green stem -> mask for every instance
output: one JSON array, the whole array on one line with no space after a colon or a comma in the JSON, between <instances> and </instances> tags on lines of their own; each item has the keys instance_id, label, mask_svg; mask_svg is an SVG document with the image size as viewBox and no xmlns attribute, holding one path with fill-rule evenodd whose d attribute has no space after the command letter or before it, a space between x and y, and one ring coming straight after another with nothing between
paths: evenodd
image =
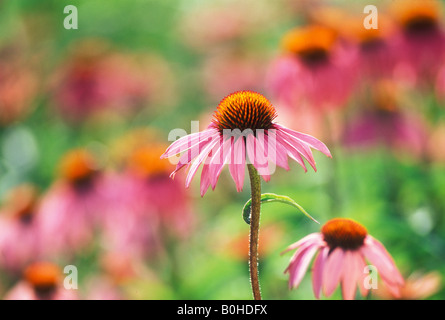
<instances>
[{"instance_id":1,"label":"green stem","mask_svg":"<svg viewBox=\"0 0 445 320\"><path fill-rule=\"evenodd\" d=\"M251 195L252 203L251 207L250 228L249 257L249 261L250 279L252 288L253 296L255 300L261 300L261 294L259 282L258 261L259 228L260 219L261 199L261 182L260 177L256 169L252 164L248 164L248 169L250 178L251 188Z\"/></svg>"}]
</instances>

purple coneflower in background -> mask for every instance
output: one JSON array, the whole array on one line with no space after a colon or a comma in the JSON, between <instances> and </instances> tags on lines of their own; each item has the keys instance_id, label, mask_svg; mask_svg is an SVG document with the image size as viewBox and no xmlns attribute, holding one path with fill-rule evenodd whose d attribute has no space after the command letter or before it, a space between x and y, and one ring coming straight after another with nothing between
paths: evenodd
<instances>
[{"instance_id":1,"label":"purple coneflower in background","mask_svg":"<svg viewBox=\"0 0 445 320\"><path fill-rule=\"evenodd\" d=\"M399 296L404 281L393 260L382 244L368 233L365 227L353 220L344 218L336 218L330 220L321 228L321 232L311 234L289 246L284 252L297 249L284 273L289 273L289 286L294 289L300 284L314 255L319 252L313 264L312 284L315 296L319 300L322 288L325 296L330 296L335 290L338 284L341 283L342 295L344 299L354 299L357 286L359 287L362 296L366 296L370 287L366 287L366 259L376 268L387 289L395 296Z\"/></svg>"},{"instance_id":2,"label":"purple coneflower in background","mask_svg":"<svg viewBox=\"0 0 445 320\"><path fill-rule=\"evenodd\" d=\"M53 263L44 261L29 264L24 270L22 280L20 281L5 294L4 300L78 300L77 290L72 290L64 288L63 283L63 276L62 271L59 266Z\"/></svg>"},{"instance_id":3,"label":"purple coneflower in background","mask_svg":"<svg viewBox=\"0 0 445 320\"><path fill-rule=\"evenodd\" d=\"M45 244L49 253L69 255L86 246L92 241L99 216L104 214L107 209L105 199L102 193L102 185L105 181L104 176L99 167L99 162L92 152L85 149L73 149L66 153L61 160L59 175L46 193L42 196L39 214L39 223L40 231L45 237Z\"/></svg>"},{"instance_id":4,"label":"purple coneflower in background","mask_svg":"<svg viewBox=\"0 0 445 320\"><path fill-rule=\"evenodd\" d=\"M339 41L337 32L328 27L315 24L296 28L288 32L283 38L284 53L273 62L268 72L267 84L275 98L282 103L294 107L307 105L318 110L328 110L340 108L344 106L352 92L356 73L357 50L351 46Z\"/></svg>"},{"instance_id":5,"label":"purple coneflower in background","mask_svg":"<svg viewBox=\"0 0 445 320\"><path fill-rule=\"evenodd\" d=\"M307 170L303 159L303 156L316 171L315 162L311 148L318 150L331 158L330 151L322 142L311 136L287 128L274 122L277 115L275 108L263 95L250 91L238 91L226 97L221 101L214 114L212 122L206 130L182 137L170 145L161 158L168 158L184 152L179 159L176 169L171 175L173 178L177 171L186 166L190 167L186 180L186 187L189 186L200 165L204 164L201 175L201 196L205 194L211 184L214 190L220 174L225 164L229 165L229 170L239 192L243 189L246 163L252 164L258 171L265 181L269 181L271 172L269 165L277 165L289 171L288 157L294 160Z\"/></svg>"},{"instance_id":6,"label":"purple coneflower in background","mask_svg":"<svg viewBox=\"0 0 445 320\"><path fill-rule=\"evenodd\" d=\"M397 47L397 53L400 59L401 64L406 74L413 78L417 84L431 83L434 79L437 73L438 68L442 65L445 54L445 35L441 21L440 13L441 9L440 1L420 1L409 0L393 3L393 16L400 30L398 38L394 41Z\"/></svg>"},{"instance_id":7,"label":"purple coneflower in background","mask_svg":"<svg viewBox=\"0 0 445 320\"><path fill-rule=\"evenodd\" d=\"M42 235L39 231L38 206L39 199L37 190L35 186L30 184L23 184L15 187L7 194L4 205L0 209L0 266L8 271L17 272L23 268L29 263L37 259L45 248L42 245Z\"/></svg>"}]
</instances>

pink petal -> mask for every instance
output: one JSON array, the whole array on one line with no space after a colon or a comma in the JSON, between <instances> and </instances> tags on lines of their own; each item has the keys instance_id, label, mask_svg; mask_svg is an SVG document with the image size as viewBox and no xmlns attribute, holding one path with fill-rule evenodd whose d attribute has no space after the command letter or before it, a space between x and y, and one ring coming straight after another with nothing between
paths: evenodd
<instances>
[{"instance_id":1,"label":"pink petal","mask_svg":"<svg viewBox=\"0 0 445 320\"><path fill-rule=\"evenodd\" d=\"M279 131L279 133L278 133L283 139L284 140L288 142L288 144L298 151L300 154L304 156L314 170L315 172L316 170L316 166L314 158L310 148L301 141L295 138L289 134L284 131Z\"/></svg>"},{"instance_id":2,"label":"pink petal","mask_svg":"<svg viewBox=\"0 0 445 320\"><path fill-rule=\"evenodd\" d=\"M333 293L337 286L340 280L342 274L344 254L343 249L337 248L329 254L323 272L323 287L325 296L329 297Z\"/></svg>"},{"instance_id":3,"label":"pink petal","mask_svg":"<svg viewBox=\"0 0 445 320\"><path fill-rule=\"evenodd\" d=\"M381 243L369 235L365 238L365 242L361 250L364 257L369 260L369 262L375 266L383 280L392 284L403 285L404 281L395 264L393 260Z\"/></svg>"},{"instance_id":4,"label":"pink petal","mask_svg":"<svg viewBox=\"0 0 445 320\"><path fill-rule=\"evenodd\" d=\"M295 249L299 247L305 243L310 243L317 242L321 244L319 245L323 244L323 238L322 234L317 232L318 233L313 233L308 235L296 242L287 247L281 254L283 254L290 251Z\"/></svg>"},{"instance_id":5,"label":"pink petal","mask_svg":"<svg viewBox=\"0 0 445 320\"><path fill-rule=\"evenodd\" d=\"M273 162L286 170L290 170L288 163L287 155L287 151L285 147L280 143L277 140L276 133L276 129L271 129L273 130L268 130L268 135L265 136L267 147L269 160Z\"/></svg>"},{"instance_id":6,"label":"pink petal","mask_svg":"<svg viewBox=\"0 0 445 320\"><path fill-rule=\"evenodd\" d=\"M280 135L277 135L277 142L281 144L284 148L289 156L291 158L299 164L300 164L306 173L307 171L307 169L305 164L301 156L297 150L288 142Z\"/></svg>"},{"instance_id":7,"label":"pink petal","mask_svg":"<svg viewBox=\"0 0 445 320\"><path fill-rule=\"evenodd\" d=\"M312 148L318 150L323 153L328 157L332 157L332 156L329 150L326 145L319 140L314 137L310 135L298 132L277 124L275 125L279 127L296 138L307 144Z\"/></svg>"},{"instance_id":8,"label":"pink petal","mask_svg":"<svg viewBox=\"0 0 445 320\"><path fill-rule=\"evenodd\" d=\"M195 160L191 166L187 176L186 179L186 187L188 188L190 185L191 181L196 173L200 165L208 155L210 151L215 145L220 140L217 138L215 138L209 142L204 148Z\"/></svg>"},{"instance_id":9,"label":"pink petal","mask_svg":"<svg viewBox=\"0 0 445 320\"><path fill-rule=\"evenodd\" d=\"M173 142L161 156L161 158L167 158L183 152L197 145L212 136L218 131L214 129L208 129L201 132L194 133L183 137Z\"/></svg>"},{"instance_id":10,"label":"pink petal","mask_svg":"<svg viewBox=\"0 0 445 320\"><path fill-rule=\"evenodd\" d=\"M209 164L204 164L203 167L201 174L201 178L200 189L201 196L204 196L210 185L210 178L211 178L209 174Z\"/></svg>"},{"instance_id":11,"label":"pink petal","mask_svg":"<svg viewBox=\"0 0 445 320\"><path fill-rule=\"evenodd\" d=\"M306 247L302 247L298 249L289 266L287 269L290 275L289 282L289 286L292 288L296 288L300 283L303 277L306 272L312 258L319 248L320 246L315 243Z\"/></svg>"},{"instance_id":12,"label":"pink petal","mask_svg":"<svg viewBox=\"0 0 445 320\"><path fill-rule=\"evenodd\" d=\"M365 261L362 255L361 254L360 258L355 258L357 259L356 262L358 266L359 270L361 270L362 273L360 275L357 279L357 284L359 288L361 296L364 297L365 297L368 295L369 289L365 287L365 282L367 274L365 273L365 269L366 265Z\"/></svg>"},{"instance_id":13,"label":"pink petal","mask_svg":"<svg viewBox=\"0 0 445 320\"><path fill-rule=\"evenodd\" d=\"M239 192L241 192L243 187L245 171L245 157L246 159L245 150L245 146L244 139L241 137L236 140L232 149L231 157L232 161L229 164L229 170L234 181L235 181L237 190Z\"/></svg>"},{"instance_id":14,"label":"pink petal","mask_svg":"<svg viewBox=\"0 0 445 320\"><path fill-rule=\"evenodd\" d=\"M229 162L230 156L232 152L232 142L230 138L225 140L222 144L220 148L215 154L210 161L210 172L212 189L215 189L218 179L222 171L224 165ZM219 156L222 155L222 157Z\"/></svg>"},{"instance_id":15,"label":"pink petal","mask_svg":"<svg viewBox=\"0 0 445 320\"><path fill-rule=\"evenodd\" d=\"M357 258L361 259L361 254L358 252L347 250L344 257L344 263L342 279L342 291L343 299L348 300L353 300L355 296L357 281L363 271L359 269L360 266Z\"/></svg>"},{"instance_id":16,"label":"pink petal","mask_svg":"<svg viewBox=\"0 0 445 320\"><path fill-rule=\"evenodd\" d=\"M248 135L246 139L247 140L246 144L247 152L251 164L253 164L265 181L269 181L270 179L268 164L268 160L265 153L264 146L264 142L262 143L253 135Z\"/></svg>"},{"instance_id":17,"label":"pink petal","mask_svg":"<svg viewBox=\"0 0 445 320\"><path fill-rule=\"evenodd\" d=\"M318 299L320 298L320 294L322 286L323 272L324 266L326 262L328 255L329 251L329 247L325 246L319 253L316 258L314 262L313 269L312 283L315 297Z\"/></svg>"}]
</instances>

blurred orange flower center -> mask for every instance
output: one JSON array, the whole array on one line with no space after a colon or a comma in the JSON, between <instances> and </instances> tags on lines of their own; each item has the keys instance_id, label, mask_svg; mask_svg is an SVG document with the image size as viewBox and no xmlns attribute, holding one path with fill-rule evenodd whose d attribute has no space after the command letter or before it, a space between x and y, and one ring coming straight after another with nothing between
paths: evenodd
<instances>
[{"instance_id":1,"label":"blurred orange flower center","mask_svg":"<svg viewBox=\"0 0 445 320\"><path fill-rule=\"evenodd\" d=\"M277 115L275 108L272 105L269 100L259 93L248 91L240 91L223 98L213 116L212 123L218 128L221 133L226 129L238 129L242 131L246 129L256 130L258 129L262 129L266 130L272 128L273 122Z\"/></svg>"},{"instance_id":2,"label":"blurred orange flower center","mask_svg":"<svg viewBox=\"0 0 445 320\"><path fill-rule=\"evenodd\" d=\"M341 218L337 218L329 221L322 227L321 232L323 235L324 239L330 248L333 249L339 247L345 250L353 250L357 249L362 246L367 235L367 231L365 227L358 223L350 219Z\"/></svg>"},{"instance_id":3,"label":"blurred orange flower center","mask_svg":"<svg viewBox=\"0 0 445 320\"><path fill-rule=\"evenodd\" d=\"M436 27L437 23L439 19L438 13L439 11L437 7L430 2L426 1L420 1L419 3L400 7L400 11L398 14L399 21L404 28L409 32L413 32L425 30L430 30Z\"/></svg>"},{"instance_id":4,"label":"blurred orange flower center","mask_svg":"<svg viewBox=\"0 0 445 320\"><path fill-rule=\"evenodd\" d=\"M58 266L54 264L47 262L40 262L29 265L24 272L24 276L25 280L35 288L38 292L45 291L49 291L53 289L57 286L61 279L61 272Z\"/></svg>"},{"instance_id":5,"label":"blurred orange flower center","mask_svg":"<svg viewBox=\"0 0 445 320\"><path fill-rule=\"evenodd\" d=\"M141 147L134 151L130 157L129 161L129 165L131 169L138 174L144 177L152 177L165 175L168 176L172 168L170 162L160 159L159 154L162 154L163 150L165 150L165 146L148 145L150 146Z\"/></svg>"},{"instance_id":6,"label":"blurred orange flower center","mask_svg":"<svg viewBox=\"0 0 445 320\"><path fill-rule=\"evenodd\" d=\"M337 34L332 29L317 25L312 25L302 28L297 28L290 31L283 37L283 47L288 52L296 54L306 62L315 62L325 60L328 56L337 39Z\"/></svg>"},{"instance_id":7,"label":"blurred orange flower center","mask_svg":"<svg viewBox=\"0 0 445 320\"><path fill-rule=\"evenodd\" d=\"M89 181L92 176L97 172L97 170L93 156L85 150L74 150L69 153L62 159L61 166L61 174L65 179L74 184L76 184L84 182Z\"/></svg>"},{"instance_id":8,"label":"blurred orange flower center","mask_svg":"<svg viewBox=\"0 0 445 320\"><path fill-rule=\"evenodd\" d=\"M29 221L35 212L37 201L37 192L35 187L31 185L26 184L16 187L9 195L7 201L7 205L10 209L13 215L20 220L24 222Z\"/></svg>"}]
</instances>

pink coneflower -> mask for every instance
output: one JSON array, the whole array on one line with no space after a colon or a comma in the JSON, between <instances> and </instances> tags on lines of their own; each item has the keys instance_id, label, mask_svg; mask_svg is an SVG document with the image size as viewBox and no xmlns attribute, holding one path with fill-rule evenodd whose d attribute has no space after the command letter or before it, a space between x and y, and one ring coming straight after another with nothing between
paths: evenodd
<instances>
[{"instance_id":1,"label":"pink coneflower","mask_svg":"<svg viewBox=\"0 0 445 320\"><path fill-rule=\"evenodd\" d=\"M405 280L405 284L400 291L400 295L396 296L389 290L388 290L384 284L376 290L375 289L375 294L378 298L388 300L394 299L411 300L419 300L426 299L435 294L442 289L442 278L441 274L437 271L432 271L428 273L424 273L417 271L408 276Z\"/></svg>"},{"instance_id":2,"label":"pink coneflower","mask_svg":"<svg viewBox=\"0 0 445 320\"><path fill-rule=\"evenodd\" d=\"M327 147L320 141L313 137L287 128L274 122L277 115L276 111L270 102L261 94L249 91L240 91L227 96L221 101L214 114L212 122L206 130L183 137L172 143L160 158L168 158L186 151L179 159L176 169L171 175L173 178L177 171L186 166L190 167L186 180L186 188L189 186L200 165L204 164L201 175L201 196L205 194L211 184L213 190L225 164L229 165L229 170L239 192L243 189L246 163L252 164L262 176L265 181L269 181L271 172L269 166L277 165L289 171L288 157L294 160L307 170L303 159L303 156L316 171L315 161L312 154L311 148L318 150L331 158L331 155Z\"/></svg>"},{"instance_id":3,"label":"pink coneflower","mask_svg":"<svg viewBox=\"0 0 445 320\"><path fill-rule=\"evenodd\" d=\"M286 34L283 39L284 54L273 61L267 76L267 84L275 98L279 101L294 107L307 105L318 110L331 110L343 107L347 101L353 89L356 71L357 50L339 40L337 32L325 26L315 24L293 29Z\"/></svg>"},{"instance_id":4,"label":"pink coneflower","mask_svg":"<svg viewBox=\"0 0 445 320\"><path fill-rule=\"evenodd\" d=\"M42 236L39 231L38 214L38 194L36 188L30 184L24 184L16 187L9 192L4 205L0 210L0 266L6 270L16 272L20 270L28 264L38 258L44 249L41 244Z\"/></svg>"},{"instance_id":5,"label":"pink coneflower","mask_svg":"<svg viewBox=\"0 0 445 320\"><path fill-rule=\"evenodd\" d=\"M124 116L130 116L141 110L146 106L155 103L164 105L164 99L172 97L168 83L174 82L169 76L169 65L162 59L151 55L139 56L113 50L105 43L98 38L94 41L88 40L77 43L73 51L55 72L51 80L50 88L51 94L51 103L59 114L66 120L73 123L77 123L92 118L108 117L113 115Z\"/></svg>"},{"instance_id":6,"label":"pink coneflower","mask_svg":"<svg viewBox=\"0 0 445 320\"><path fill-rule=\"evenodd\" d=\"M23 279L20 281L6 293L4 299L7 300L74 300L79 299L75 290L67 289L63 287L63 275L61 269L57 265L50 262L36 262L29 265L23 272Z\"/></svg>"},{"instance_id":7,"label":"pink coneflower","mask_svg":"<svg viewBox=\"0 0 445 320\"><path fill-rule=\"evenodd\" d=\"M434 80L436 74L443 61L445 54L445 35L441 21L440 13L441 9L440 1L419 1L409 0L411 1L394 2L392 14L400 30L400 34L397 40L395 40L402 68L406 74L412 77L417 84L429 83Z\"/></svg>"},{"instance_id":8,"label":"pink coneflower","mask_svg":"<svg viewBox=\"0 0 445 320\"><path fill-rule=\"evenodd\" d=\"M378 29L367 29L363 27L363 18L351 18L350 21L343 22L337 22L344 30L341 31L348 40L358 47L357 67L361 77L365 82L364 86L369 86L368 81L377 80L383 78L393 78L395 75L395 69L399 58L394 47L394 35L395 33L393 24L388 17L379 12L378 23Z\"/></svg>"},{"instance_id":9,"label":"pink coneflower","mask_svg":"<svg viewBox=\"0 0 445 320\"><path fill-rule=\"evenodd\" d=\"M365 284L365 274L366 259L375 267L389 290L395 295L400 295L400 288L404 282L402 277L389 254L380 242L368 234L366 228L353 220L344 218L335 218L327 222L321 229L320 233L312 233L288 247L284 252L297 249L284 273L289 273L289 286L294 289L299 285L314 255L318 252L314 262L312 280L315 297L319 299L322 288L325 296L330 296L335 290L338 284L341 283L343 299L354 299L357 286L364 297L369 289Z\"/></svg>"},{"instance_id":10,"label":"pink coneflower","mask_svg":"<svg viewBox=\"0 0 445 320\"><path fill-rule=\"evenodd\" d=\"M406 154L418 157L424 155L426 150L427 134L427 127L422 121L421 115L415 114L408 110L403 110L398 106L399 102L396 95L398 91L397 88L393 82L383 81L374 84L373 93L368 108L352 118L346 125L343 132L343 141L346 147L351 147L374 148L385 147L389 150L393 151L395 155Z\"/></svg>"},{"instance_id":11,"label":"pink coneflower","mask_svg":"<svg viewBox=\"0 0 445 320\"><path fill-rule=\"evenodd\" d=\"M99 162L91 152L85 149L75 149L66 153L61 160L59 175L47 192L42 196L39 215L39 221L42 234L45 235L47 250L62 254L71 254L77 250L88 245L93 238L96 223L99 216L105 214L106 204L101 191L104 180L103 175L99 168Z\"/></svg>"}]
</instances>

